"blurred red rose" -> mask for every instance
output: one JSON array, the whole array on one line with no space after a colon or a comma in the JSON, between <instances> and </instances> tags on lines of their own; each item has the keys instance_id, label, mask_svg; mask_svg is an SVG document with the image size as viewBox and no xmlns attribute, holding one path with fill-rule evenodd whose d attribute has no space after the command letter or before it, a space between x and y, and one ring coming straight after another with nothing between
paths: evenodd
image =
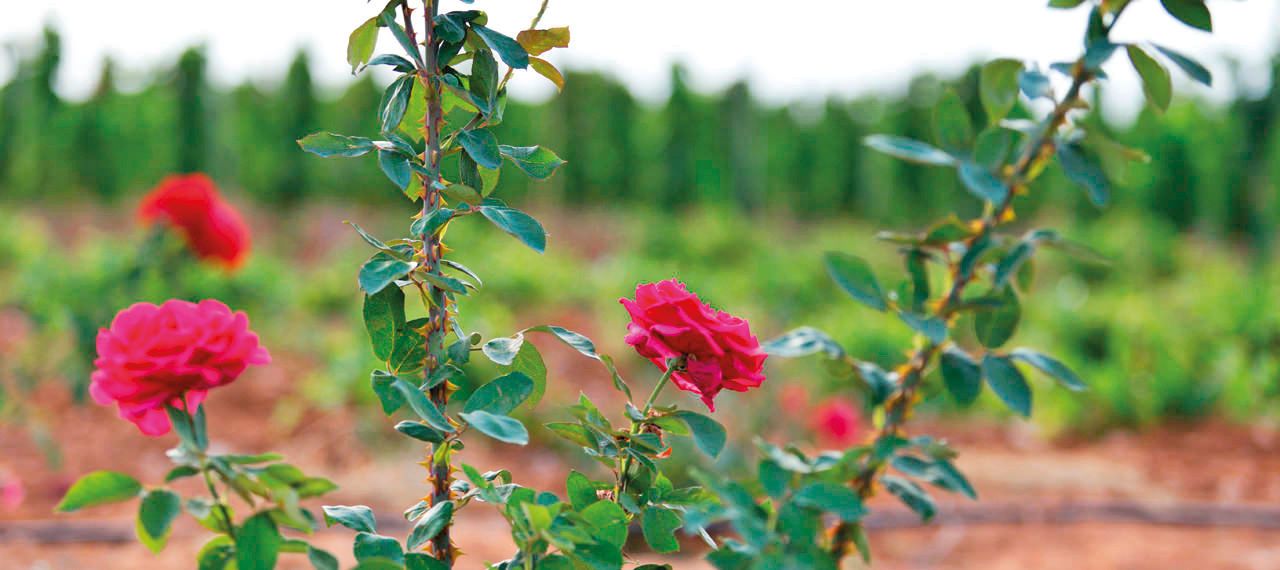
<instances>
[{"instance_id":1,"label":"blurred red rose","mask_svg":"<svg viewBox=\"0 0 1280 570\"><path fill-rule=\"evenodd\" d=\"M847 448L859 442L863 434L862 415L858 407L852 402L845 399L833 398L819 405L814 411L812 417L812 427L821 445L830 447Z\"/></svg>"},{"instance_id":2,"label":"blurred red rose","mask_svg":"<svg viewBox=\"0 0 1280 570\"><path fill-rule=\"evenodd\" d=\"M637 286L635 299L619 299L632 318L625 341L665 372L668 359L686 356L685 369L672 374L672 382L679 388L699 395L710 410L714 411L714 398L723 389L742 392L762 384L765 378L761 370L766 357L756 337L752 335L747 320L710 308L676 279Z\"/></svg>"},{"instance_id":3,"label":"blurred red rose","mask_svg":"<svg viewBox=\"0 0 1280 570\"><path fill-rule=\"evenodd\" d=\"M248 228L238 212L221 197L212 181L204 174L166 176L157 187L142 200L138 210L139 217L148 224L160 221L172 226L182 234L188 246L199 258L220 264L229 269L240 267L249 250L250 236Z\"/></svg>"},{"instance_id":4,"label":"blurred red rose","mask_svg":"<svg viewBox=\"0 0 1280 570\"><path fill-rule=\"evenodd\" d=\"M97 339L98 356L91 379L90 394L102 405L117 404L121 417L136 424L145 435L156 436L166 434L171 428L164 406L170 404L192 410L202 402L208 390L231 383L249 366L270 363L270 356L266 349L260 346L258 336L249 330L247 316L242 312L234 312L217 300L205 300L195 303L179 300L170 300L158 306L148 303L137 303L117 314L109 328L100 330Z\"/></svg>"}]
</instances>

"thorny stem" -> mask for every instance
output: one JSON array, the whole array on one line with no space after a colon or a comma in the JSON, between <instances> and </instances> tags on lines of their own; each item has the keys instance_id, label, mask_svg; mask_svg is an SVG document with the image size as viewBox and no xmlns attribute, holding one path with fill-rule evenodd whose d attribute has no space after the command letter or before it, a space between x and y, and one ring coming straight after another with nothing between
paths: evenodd
<instances>
[{"instance_id":1,"label":"thorny stem","mask_svg":"<svg viewBox=\"0 0 1280 570\"><path fill-rule=\"evenodd\" d=\"M1078 105L1081 88L1095 77L1086 66L1083 56L1075 63L1071 84L1065 96L1059 101L1046 119L1038 137L1027 146L1004 178L1010 192L1000 204L988 210L981 220L979 230L966 241L966 247L972 247L976 243L988 239L996 228L1007 221L1015 195L1025 191L1033 172L1052 156L1056 148L1054 137L1060 128L1065 125L1068 113ZM927 341L923 346L915 350L901 370L901 387L897 394L887 402L884 423L876 433L873 442L901 436L904 422L909 416L926 369L941 349L942 345ZM947 321L953 316L965 288L973 281L973 271L962 275L958 270L958 264L952 263L952 285L937 307L937 315ZM872 457L851 483L864 501L873 494L877 477L886 466L888 459ZM849 547L860 524L841 521L832 531L831 551L838 560L849 554ZM1107 31L1114 25L1120 14L1116 12Z\"/></svg>"},{"instance_id":2,"label":"thorny stem","mask_svg":"<svg viewBox=\"0 0 1280 570\"><path fill-rule=\"evenodd\" d=\"M418 71L419 80L424 88L427 105L422 127L425 144L423 159L428 175L423 177L422 207L421 215L425 217L440 206L440 128L443 118L434 19L438 12L437 0L423 0L423 40L419 45L413 25L412 11L407 1L401 4L406 34L413 45L425 46L424 65ZM422 465L429 466L429 482L433 491L424 499L432 506L451 500L450 488L452 482L451 451L445 448L452 445L452 439L430 447ZM432 339L444 334L448 327L448 305L443 290L428 286L428 322L424 331L427 355L424 364L424 374L430 376L439 364L433 351ZM447 567L451 568L456 554L451 539L449 524L431 540L431 553ZM422 267L427 271L435 271L441 259L442 249L439 234L422 234ZM447 381L430 389L428 395L433 403L443 412L447 407L451 388Z\"/></svg>"},{"instance_id":3,"label":"thorny stem","mask_svg":"<svg viewBox=\"0 0 1280 570\"><path fill-rule=\"evenodd\" d=\"M641 415L647 418L661 392L669 382L674 372L684 367L686 358L681 356L668 362L667 370L662 375L649 395L641 411ZM626 489L632 458L630 454L625 454L618 473L618 481L614 496L615 502ZM633 437L639 434L642 427L642 422L633 420L629 436Z\"/></svg>"}]
</instances>

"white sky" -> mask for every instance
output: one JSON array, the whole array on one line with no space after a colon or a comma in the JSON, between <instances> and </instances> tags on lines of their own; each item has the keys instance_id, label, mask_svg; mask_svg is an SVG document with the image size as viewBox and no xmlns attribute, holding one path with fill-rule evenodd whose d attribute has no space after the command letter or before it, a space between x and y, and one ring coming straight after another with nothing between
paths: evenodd
<instances>
[{"instance_id":1,"label":"white sky","mask_svg":"<svg viewBox=\"0 0 1280 570\"><path fill-rule=\"evenodd\" d=\"M569 50L558 50L549 58L563 68L609 69L641 95L654 100L666 95L670 62L684 60L698 89L718 89L741 77L749 78L756 93L768 101L786 101L901 89L909 77L921 71L953 72L982 57L1016 56L1048 63L1078 55L1085 10L1063 11L1046 9L1047 0L824 0L796 3L756 0L552 0L543 26L570 25L574 39ZM348 32L384 4L359 0L4 0L0 13L0 44L32 45L45 22L54 22L64 34L64 56L59 91L73 98L86 96L96 81L103 56L110 55L127 71L148 71L171 64L181 49L200 42L208 46L213 80L221 84L278 77L299 46L309 50L316 80L326 87L340 86L351 79L344 52ZM1267 87L1266 59L1280 46L1280 0L1211 0L1216 32L1212 35L1186 28L1162 12L1157 0L1136 0L1113 35L1119 40L1154 40L1202 59L1216 74L1212 91L1179 80L1196 94L1222 100L1233 92L1227 59L1241 61L1241 79L1251 91ZM491 26L512 34L525 26L537 8L538 0L480 0L473 6L491 11ZM1112 63L1115 102L1132 111L1139 102L1137 81L1118 56ZM511 85L517 96L538 97L549 95L550 85L530 73ZM0 53L0 81L12 74L12 57ZM394 41L384 36L379 47L394 51ZM463 5L457 0L445 0L446 10Z\"/></svg>"}]
</instances>

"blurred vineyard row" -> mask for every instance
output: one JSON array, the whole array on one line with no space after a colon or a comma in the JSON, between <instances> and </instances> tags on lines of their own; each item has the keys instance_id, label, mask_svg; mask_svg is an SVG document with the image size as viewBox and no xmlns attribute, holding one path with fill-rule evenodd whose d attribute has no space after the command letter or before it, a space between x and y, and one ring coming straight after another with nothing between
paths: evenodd
<instances>
[{"instance_id":1,"label":"blurred vineyard row","mask_svg":"<svg viewBox=\"0 0 1280 570\"><path fill-rule=\"evenodd\" d=\"M536 189L537 199L566 205L640 203L667 210L695 204L727 204L742 210L780 212L809 217L844 214L898 224L935 219L940 213L976 207L950 171L913 166L873 154L859 142L868 133L887 132L931 141L931 107L944 86L954 86L979 117L975 70L956 78L918 77L903 94L768 107L754 100L747 84L741 82L713 95L693 92L681 67L675 66L669 99L656 105L637 100L617 81L599 74L571 73L563 94L535 107L515 100L498 136L514 144L543 140L574 166ZM141 192L167 172L207 171L218 181L270 206L319 197L371 203L399 200L371 161L320 161L299 152L293 140L321 128L349 134L373 134L367 117L373 116L382 91L367 74L339 94L321 94L313 84L306 57L300 52L281 81L218 90L207 84L205 55L198 48L184 52L172 67L122 91L115 67L107 61L96 92L85 102L65 102L53 91L61 55L57 32L47 29L41 46L22 55L14 78L0 90L0 197L51 201L92 196L108 202ZM1130 123L1100 125L1114 140L1141 149L1153 158L1149 165L1103 164L1122 179L1115 205L1184 230L1195 229L1265 247L1280 221L1280 86L1280 60L1276 60L1271 91L1258 99L1242 98L1220 106L1182 98L1163 119L1143 113ZM1040 203L1075 204L1073 215L1096 219L1097 211L1054 170L1026 207L1033 211ZM507 195L518 201L531 183L515 175L505 177Z\"/></svg>"}]
</instances>

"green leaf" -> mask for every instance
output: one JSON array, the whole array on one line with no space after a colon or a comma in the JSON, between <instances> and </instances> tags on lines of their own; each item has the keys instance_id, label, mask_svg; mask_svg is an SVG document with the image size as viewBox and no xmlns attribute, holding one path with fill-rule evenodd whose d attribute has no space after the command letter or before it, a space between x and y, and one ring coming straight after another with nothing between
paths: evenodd
<instances>
[{"instance_id":1,"label":"green leaf","mask_svg":"<svg viewBox=\"0 0 1280 570\"><path fill-rule=\"evenodd\" d=\"M832 279L845 291L856 300L878 311L883 311L888 309L883 293L877 280L868 263L864 260L856 256L837 252L827 252L824 257L827 270Z\"/></svg>"},{"instance_id":2,"label":"green leaf","mask_svg":"<svg viewBox=\"0 0 1280 570\"><path fill-rule=\"evenodd\" d=\"M541 146L516 147L505 145L499 145L500 154L509 159L519 168L528 175L539 180L548 178L565 162L552 151Z\"/></svg>"},{"instance_id":3,"label":"green leaf","mask_svg":"<svg viewBox=\"0 0 1280 570\"><path fill-rule=\"evenodd\" d=\"M443 563L427 554L421 553L410 553L405 555L405 570L447 570L450 568Z\"/></svg>"},{"instance_id":4,"label":"green leaf","mask_svg":"<svg viewBox=\"0 0 1280 570\"><path fill-rule=\"evenodd\" d=\"M501 205L486 204L480 207L481 213L495 225L505 232L513 236L538 253L544 253L546 245L546 233L542 226L536 219L521 211Z\"/></svg>"},{"instance_id":5,"label":"green leaf","mask_svg":"<svg viewBox=\"0 0 1280 570\"><path fill-rule=\"evenodd\" d=\"M509 366L513 364L518 353L524 343L524 338L522 333L511 337L504 337L492 339L481 346L482 351L489 359L498 364L505 366Z\"/></svg>"},{"instance_id":6,"label":"green leaf","mask_svg":"<svg viewBox=\"0 0 1280 570\"><path fill-rule=\"evenodd\" d=\"M256 514L247 519L237 531L235 541L237 570L271 570L275 568L280 547L283 540L275 523L268 512L264 511Z\"/></svg>"},{"instance_id":7,"label":"green leaf","mask_svg":"<svg viewBox=\"0 0 1280 570\"><path fill-rule=\"evenodd\" d=\"M990 349L998 348L1006 343L1012 337L1015 332L1021 316L1021 309L1019 301L1012 289L1006 287L999 295L1001 306L992 310L979 312L975 317L974 322L976 336L982 345Z\"/></svg>"},{"instance_id":8,"label":"green leaf","mask_svg":"<svg viewBox=\"0 0 1280 570\"><path fill-rule=\"evenodd\" d=\"M717 457L724 447L727 439L726 430L721 424L709 417L692 411L680 410L667 415L685 423L689 429L696 445L704 453L711 457Z\"/></svg>"},{"instance_id":9,"label":"green leaf","mask_svg":"<svg viewBox=\"0 0 1280 570\"><path fill-rule=\"evenodd\" d=\"M373 296L389 285L408 274L416 265L393 257L384 252L379 252L374 255L361 267L358 277L359 286L368 294Z\"/></svg>"},{"instance_id":10,"label":"green leaf","mask_svg":"<svg viewBox=\"0 0 1280 570\"><path fill-rule=\"evenodd\" d=\"M505 415L497 415L481 410L476 410L471 412L465 412L459 415L472 426L482 433L503 442L519 445L528 445L528 431L520 421Z\"/></svg>"},{"instance_id":11,"label":"green leaf","mask_svg":"<svg viewBox=\"0 0 1280 570\"><path fill-rule=\"evenodd\" d=\"M955 164L955 158L945 152L925 143L903 137L888 135L870 135L864 139L864 143L875 150L903 160L937 166L950 166Z\"/></svg>"},{"instance_id":12,"label":"green leaf","mask_svg":"<svg viewBox=\"0 0 1280 570\"><path fill-rule=\"evenodd\" d=\"M403 406L405 402L404 398L394 386L398 379L395 375L385 371L380 370L376 370L371 373L371 386L380 403L385 415L390 415Z\"/></svg>"},{"instance_id":13,"label":"green leaf","mask_svg":"<svg viewBox=\"0 0 1280 570\"><path fill-rule=\"evenodd\" d=\"M356 535L353 548L353 552L357 561L376 559L385 559L399 564L404 562L404 553L398 541L390 537L365 532L361 532Z\"/></svg>"},{"instance_id":14,"label":"green leaf","mask_svg":"<svg viewBox=\"0 0 1280 570\"><path fill-rule=\"evenodd\" d=\"M592 504L600 500L597 494L597 487L584 475L572 469L566 480L566 493L569 501L574 510L581 511Z\"/></svg>"},{"instance_id":15,"label":"green leaf","mask_svg":"<svg viewBox=\"0 0 1280 570\"><path fill-rule=\"evenodd\" d=\"M1019 89L1030 99L1053 99L1053 92L1051 80L1047 75L1037 69L1028 69L1020 72L1018 79Z\"/></svg>"},{"instance_id":16,"label":"green leaf","mask_svg":"<svg viewBox=\"0 0 1280 570\"><path fill-rule=\"evenodd\" d=\"M400 433L418 440L430 443L441 443L445 440L444 435L424 423L412 421L402 421L397 423L393 428Z\"/></svg>"},{"instance_id":17,"label":"green leaf","mask_svg":"<svg viewBox=\"0 0 1280 570\"><path fill-rule=\"evenodd\" d=\"M444 501L434 505L417 521L406 542L405 548L410 551L417 550L447 527L452 520L455 507L453 501Z\"/></svg>"},{"instance_id":18,"label":"green leaf","mask_svg":"<svg viewBox=\"0 0 1280 570\"><path fill-rule=\"evenodd\" d=\"M511 365L513 372L521 373L530 378L533 385L532 390L525 403L530 408L536 405L545 394L547 385L547 368L537 348L531 343L522 343Z\"/></svg>"},{"instance_id":19,"label":"green leaf","mask_svg":"<svg viewBox=\"0 0 1280 570\"><path fill-rule=\"evenodd\" d=\"M974 162L990 170L998 169L1003 165L1013 144L1013 131L998 127L994 127L984 131L979 135L975 144L974 154Z\"/></svg>"},{"instance_id":20,"label":"green leaf","mask_svg":"<svg viewBox=\"0 0 1280 570\"><path fill-rule=\"evenodd\" d=\"M988 123L994 125L1006 117L1016 104L1019 91L1018 78L1024 66L1022 61L1010 59L998 59L989 62L982 67L980 74L979 88L981 103L987 115Z\"/></svg>"},{"instance_id":21,"label":"green leaf","mask_svg":"<svg viewBox=\"0 0 1280 570\"><path fill-rule=\"evenodd\" d=\"M235 558L234 545L229 536L221 535L213 538L206 543L196 555L198 570L223 570L231 564Z\"/></svg>"},{"instance_id":22,"label":"green leaf","mask_svg":"<svg viewBox=\"0 0 1280 570\"><path fill-rule=\"evenodd\" d=\"M96 471L82 477L71 486L61 501L54 509L58 512L73 512L82 508L122 501L136 497L142 490L141 484L134 478L126 474L110 471Z\"/></svg>"},{"instance_id":23,"label":"green leaf","mask_svg":"<svg viewBox=\"0 0 1280 570\"><path fill-rule=\"evenodd\" d=\"M166 475L164 481L167 483L180 479L194 476L200 473L199 469L190 465L180 465L170 470Z\"/></svg>"},{"instance_id":24,"label":"green leaf","mask_svg":"<svg viewBox=\"0 0 1280 570\"><path fill-rule=\"evenodd\" d=\"M439 408L417 387L397 377L391 384L402 396L418 416L434 429L445 432L451 433L455 431Z\"/></svg>"},{"instance_id":25,"label":"green leaf","mask_svg":"<svg viewBox=\"0 0 1280 570\"><path fill-rule=\"evenodd\" d=\"M412 74L405 74L393 81L385 90L379 107L379 114L382 132L393 132L399 126L405 115L414 86L417 81L416 76Z\"/></svg>"},{"instance_id":26,"label":"green leaf","mask_svg":"<svg viewBox=\"0 0 1280 570\"><path fill-rule=\"evenodd\" d=\"M473 22L471 28L493 51L497 53L504 63L510 67L524 70L529 64L529 53L515 40L491 29Z\"/></svg>"},{"instance_id":27,"label":"green leaf","mask_svg":"<svg viewBox=\"0 0 1280 570\"><path fill-rule=\"evenodd\" d=\"M988 168L967 159L958 165L958 173L967 190L972 194L987 202L998 205L1003 203L1009 197L1009 189L1005 182L991 172Z\"/></svg>"},{"instance_id":28,"label":"green leaf","mask_svg":"<svg viewBox=\"0 0 1280 570\"><path fill-rule=\"evenodd\" d=\"M376 523L374 514L370 508L362 505L352 506L335 505L322 507L326 527L338 524L355 531L359 532L376 533Z\"/></svg>"},{"instance_id":29,"label":"green leaf","mask_svg":"<svg viewBox=\"0 0 1280 570\"><path fill-rule=\"evenodd\" d=\"M1210 12L1204 0L1161 0L1162 5L1169 14L1188 26L1207 32L1212 32L1212 21Z\"/></svg>"},{"instance_id":30,"label":"green leaf","mask_svg":"<svg viewBox=\"0 0 1280 570\"><path fill-rule=\"evenodd\" d=\"M1086 156L1083 151L1078 145L1070 144L1060 144L1057 149L1056 154L1068 178L1085 189L1090 200L1095 206L1102 207L1109 201L1109 186L1104 173L1100 167Z\"/></svg>"},{"instance_id":31,"label":"green leaf","mask_svg":"<svg viewBox=\"0 0 1280 570\"><path fill-rule=\"evenodd\" d=\"M887 490L901 501L925 521L931 520L936 513L936 509L934 501L926 492L913 482L893 475L884 475L881 479Z\"/></svg>"},{"instance_id":32,"label":"green leaf","mask_svg":"<svg viewBox=\"0 0 1280 570\"><path fill-rule=\"evenodd\" d=\"M495 379L476 389L464 404L464 412L484 411L496 415L507 415L514 410L531 395L534 387L533 381L527 376L520 372L512 372Z\"/></svg>"},{"instance_id":33,"label":"green leaf","mask_svg":"<svg viewBox=\"0 0 1280 570\"><path fill-rule=\"evenodd\" d=\"M1085 2L1085 0L1050 0L1049 6L1053 8L1064 9L1068 9L1076 7Z\"/></svg>"},{"instance_id":34,"label":"green leaf","mask_svg":"<svg viewBox=\"0 0 1280 570\"><path fill-rule=\"evenodd\" d=\"M397 152L386 150L379 150L377 154L378 163L385 176L401 190L406 192L412 179L412 168L409 158Z\"/></svg>"},{"instance_id":35,"label":"green leaf","mask_svg":"<svg viewBox=\"0 0 1280 570\"><path fill-rule=\"evenodd\" d=\"M339 562L335 556L324 550L308 545L307 552L308 559L314 570L340 570Z\"/></svg>"},{"instance_id":36,"label":"green leaf","mask_svg":"<svg viewBox=\"0 0 1280 570\"><path fill-rule=\"evenodd\" d=\"M448 199L456 203L464 203L472 205L476 205L482 202L483 198L477 190L469 186L462 184L449 184L442 192Z\"/></svg>"},{"instance_id":37,"label":"green leaf","mask_svg":"<svg viewBox=\"0 0 1280 570\"><path fill-rule=\"evenodd\" d=\"M616 548L623 548L627 537L628 521L625 511L616 503L608 501L598 501L579 512L585 520L595 529L593 536Z\"/></svg>"},{"instance_id":38,"label":"green leaf","mask_svg":"<svg viewBox=\"0 0 1280 570\"><path fill-rule=\"evenodd\" d=\"M388 4L387 8L378 17L378 21L380 26L388 28L403 50L416 62L421 66L423 61L421 53L418 46L410 39L402 26L396 21L395 4Z\"/></svg>"},{"instance_id":39,"label":"green leaf","mask_svg":"<svg viewBox=\"0 0 1280 570\"><path fill-rule=\"evenodd\" d=\"M642 532L646 542L655 553L671 553L679 550L679 543L674 532L684 525L679 515L667 508L652 506L644 510L641 523Z\"/></svg>"},{"instance_id":40,"label":"green leaf","mask_svg":"<svg viewBox=\"0 0 1280 570\"><path fill-rule=\"evenodd\" d=\"M773 459L763 459L758 463L757 475L762 487L771 498L782 498L788 491L794 475Z\"/></svg>"},{"instance_id":41,"label":"green leaf","mask_svg":"<svg viewBox=\"0 0 1280 570\"><path fill-rule=\"evenodd\" d=\"M144 494L139 507L136 530L138 538L150 550L154 553L159 553L164 547L170 534L172 522L181 511L182 500L177 494L165 489L155 489Z\"/></svg>"},{"instance_id":42,"label":"green leaf","mask_svg":"<svg viewBox=\"0 0 1280 570\"><path fill-rule=\"evenodd\" d=\"M805 486L796 493L793 500L799 505L833 513L843 520L851 522L860 520L866 513L861 497L854 491L846 486L827 482L816 482Z\"/></svg>"},{"instance_id":43,"label":"green leaf","mask_svg":"<svg viewBox=\"0 0 1280 570\"><path fill-rule=\"evenodd\" d=\"M815 328L809 327L802 327L793 330L781 336L766 342L762 345L763 350L769 355L787 358L805 356L821 352L831 359L837 359L845 356L845 351L828 334Z\"/></svg>"},{"instance_id":44,"label":"green leaf","mask_svg":"<svg viewBox=\"0 0 1280 570\"><path fill-rule=\"evenodd\" d=\"M959 404L967 406L972 403L980 393L982 384L981 373L978 365L963 351L955 347L949 347L942 352L940 359L940 367L946 387Z\"/></svg>"},{"instance_id":45,"label":"green leaf","mask_svg":"<svg viewBox=\"0 0 1280 570\"><path fill-rule=\"evenodd\" d=\"M1073 391L1082 391L1087 388L1085 384L1072 370L1059 360L1039 352L1025 348L1016 348L1010 352L1010 358L1024 362L1031 365L1056 380L1064 386Z\"/></svg>"},{"instance_id":46,"label":"green leaf","mask_svg":"<svg viewBox=\"0 0 1280 570\"><path fill-rule=\"evenodd\" d=\"M367 20L349 34L347 49L347 61L351 66L353 74L372 57L375 47L379 29L377 17Z\"/></svg>"},{"instance_id":47,"label":"green leaf","mask_svg":"<svg viewBox=\"0 0 1280 570\"><path fill-rule=\"evenodd\" d=\"M982 373L988 384L1000 399L1012 410L1025 417L1029 417L1031 412L1032 396L1030 389L1024 377L1008 357L988 353L982 360Z\"/></svg>"},{"instance_id":48,"label":"green leaf","mask_svg":"<svg viewBox=\"0 0 1280 570\"><path fill-rule=\"evenodd\" d=\"M493 169L500 168L502 159L497 139L489 129L461 130L456 137L458 141L476 164L484 168Z\"/></svg>"},{"instance_id":49,"label":"green leaf","mask_svg":"<svg viewBox=\"0 0 1280 570\"><path fill-rule=\"evenodd\" d=\"M413 235L425 238L432 236L439 232L452 217L456 214L455 210L445 207L439 207L430 211L426 216L414 221L411 225L410 231Z\"/></svg>"},{"instance_id":50,"label":"green leaf","mask_svg":"<svg viewBox=\"0 0 1280 570\"><path fill-rule=\"evenodd\" d=\"M326 132L317 132L296 141L303 150L324 158L333 157L356 157L366 154L376 148L373 141L367 138L347 136Z\"/></svg>"},{"instance_id":51,"label":"green leaf","mask_svg":"<svg viewBox=\"0 0 1280 570\"><path fill-rule=\"evenodd\" d=\"M939 145L946 151L954 152L965 152L971 147L973 140L973 131L971 121L964 103L954 91L948 90L941 98L935 108L933 117L935 134Z\"/></svg>"},{"instance_id":52,"label":"green leaf","mask_svg":"<svg viewBox=\"0 0 1280 570\"><path fill-rule=\"evenodd\" d=\"M903 311L898 313L900 319L915 331L923 335L932 343L936 345L941 344L946 340L948 332L947 325L943 320L936 317L921 315Z\"/></svg>"},{"instance_id":53,"label":"green leaf","mask_svg":"<svg viewBox=\"0 0 1280 570\"><path fill-rule=\"evenodd\" d=\"M1128 45L1126 49L1131 63L1142 79L1143 89L1147 99L1156 109L1162 112L1167 109L1171 101L1172 93L1172 84L1170 74L1163 66L1138 45Z\"/></svg>"},{"instance_id":54,"label":"green leaf","mask_svg":"<svg viewBox=\"0 0 1280 570\"><path fill-rule=\"evenodd\" d=\"M405 295L399 287L384 287L377 294L365 296L363 307L363 319L375 356L382 361L389 359L393 351L395 340L400 331L405 330Z\"/></svg>"},{"instance_id":55,"label":"green leaf","mask_svg":"<svg viewBox=\"0 0 1280 570\"><path fill-rule=\"evenodd\" d=\"M530 65L535 72L552 82L557 87L558 91L563 91L565 84L565 80L562 73L552 64L548 61L544 59L536 57L530 57Z\"/></svg>"},{"instance_id":56,"label":"green leaf","mask_svg":"<svg viewBox=\"0 0 1280 570\"><path fill-rule=\"evenodd\" d=\"M476 50L472 62L472 71L468 86L472 102L486 115L490 115L496 107L498 95L498 74L497 65L490 50Z\"/></svg>"},{"instance_id":57,"label":"green leaf","mask_svg":"<svg viewBox=\"0 0 1280 570\"><path fill-rule=\"evenodd\" d=\"M1162 54L1172 61L1190 77L1194 80L1206 86L1212 86L1213 79L1212 74L1209 70L1196 60L1169 48L1158 45L1153 46Z\"/></svg>"},{"instance_id":58,"label":"green leaf","mask_svg":"<svg viewBox=\"0 0 1280 570\"><path fill-rule=\"evenodd\" d=\"M1013 247L998 263L993 278L993 286L1002 288L1008 281L1010 277L1016 274L1021 266L1032 257L1035 251L1035 243L1028 240L1022 240Z\"/></svg>"}]
</instances>

